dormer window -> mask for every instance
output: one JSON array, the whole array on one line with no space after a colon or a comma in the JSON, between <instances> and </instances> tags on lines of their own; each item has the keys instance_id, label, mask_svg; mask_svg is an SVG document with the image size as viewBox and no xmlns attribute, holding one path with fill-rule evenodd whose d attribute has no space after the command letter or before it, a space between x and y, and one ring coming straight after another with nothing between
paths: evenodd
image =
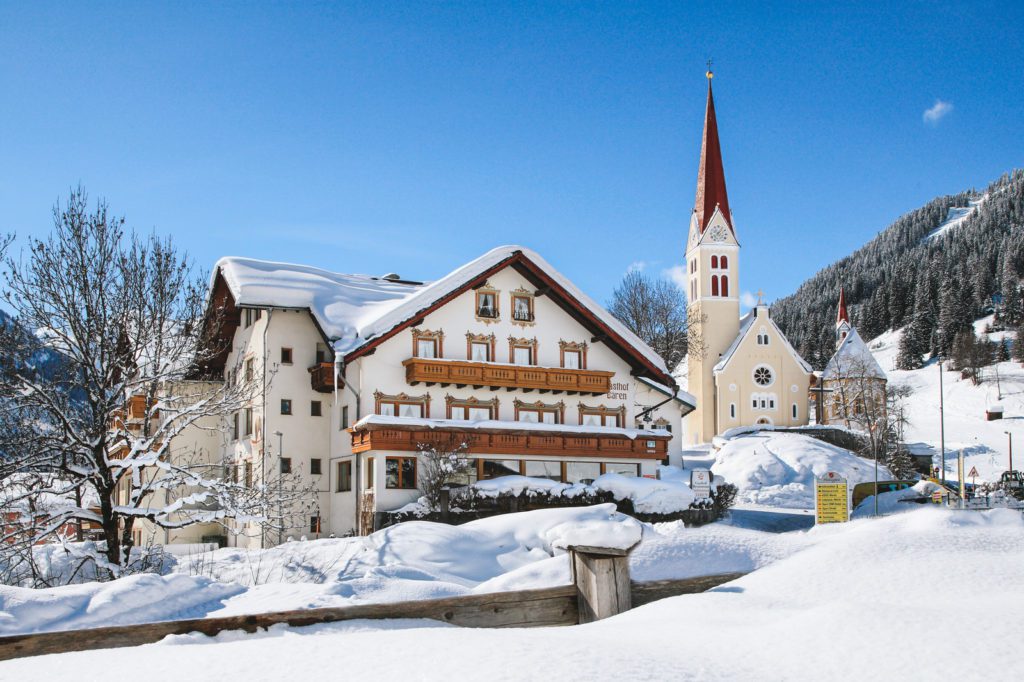
<instances>
[{"instance_id":1,"label":"dormer window","mask_svg":"<svg viewBox=\"0 0 1024 682\"><path fill-rule=\"evenodd\" d=\"M431 359L443 357L443 332L439 330L435 331L412 329L413 341L413 356L420 358Z\"/></svg>"},{"instance_id":2,"label":"dormer window","mask_svg":"<svg viewBox=\"0 0 1024 682\"><path fill-rule=\"evenodd\" d=\"M500 314L498 291L488 286L484 286L476 290L475 305L475 314L478 319L485 321L492 321L498 319Z\"/></svg>"}]
</instances>

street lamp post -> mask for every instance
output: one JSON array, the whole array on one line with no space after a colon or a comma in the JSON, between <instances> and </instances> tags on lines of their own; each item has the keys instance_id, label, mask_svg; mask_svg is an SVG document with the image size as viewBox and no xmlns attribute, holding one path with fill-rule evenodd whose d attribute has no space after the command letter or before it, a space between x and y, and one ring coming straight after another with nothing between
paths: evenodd
<instances>
[{"instance_id":1,"label":"street lamp post","mask_svg":"<svg viewBox=\"0 0 1024 682\"><path fill-rule=\"evenodd\" d=\"M280 430L273 433L278 437L279 441L278 458L279 462L278 473L278 522L279 526L278 531L278 545L281 545L283 537L282 493L283 460L283 434Z\"/></svg>"},{"instance_id":2,"label":"street lamp post","mask_svg":"<svg viewBox=\"0 0 1024 682\"><path fill-rule=\"evenodd\" d=\"M940 438L941 460L941 468L940 479L943 484L945 483L945 455L944 432L944 425L943 368L942 363L944 359L940 356L938 359L940 394Z\"/></svg>"},{"instance_id":3,"label":"street lamp post","mask_svg":"<svg viewBox=\"0 0 1024 682\"><path fill-rule=\"evenodd\" d=\"M1012 432L1008 431L1003 432L1008 436L1009 454L1009 471L1014 471L1013 464L1012 436Z\"/></svg>"}]
</instances>

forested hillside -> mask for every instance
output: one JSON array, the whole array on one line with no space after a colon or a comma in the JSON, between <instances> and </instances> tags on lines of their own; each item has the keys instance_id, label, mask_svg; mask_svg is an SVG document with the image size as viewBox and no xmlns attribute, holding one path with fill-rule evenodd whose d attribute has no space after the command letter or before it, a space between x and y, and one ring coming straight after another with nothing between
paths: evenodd
<instances>
[{"instance_id":1,"label":"forested hillside","mask_svg":"<svg viewBox=\"0 0 1024 682\"><path fill-rule=\"evenodd\" d=\"M997 320L1014 327L1024 321L1020 283L1024 270L1024 171L1018 170L991 184L984 192L969 191L936 199L903 216L854 253L818 272L791 295L774 303L771 314L803 356L820 370L834 350L834 323L840 287L844 287L850 313L863 338L869 339L889 329L910 325L905 358L936 351L948 353L957 333L970 328L971 322L996 308Z\"/></svg>"}]
</instances>

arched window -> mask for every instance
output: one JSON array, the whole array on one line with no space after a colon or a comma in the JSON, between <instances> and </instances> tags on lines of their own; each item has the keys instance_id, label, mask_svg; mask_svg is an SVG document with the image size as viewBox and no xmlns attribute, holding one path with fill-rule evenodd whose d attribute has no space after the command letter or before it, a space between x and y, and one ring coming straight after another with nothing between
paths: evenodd
<instances>
[{"instance_id":1,"label":"arched window","mask_svg":"<svg viewBox=\"0 0 1024 682\"><path fill-rule=\"evenodd\" d=\"M735 403L731 403L730 406L730 417L733 419L737 418L736 417L736 407Z\"/></svg>"},{"instance_id":2,"label":"arched window","mask_svg":"<svg viewBox=\"0 0 1024 682\"><path fill-rule=\"evenodd\" d=\"M722 283L721 286L722 292L721 294L724 298L729 296L728 275L722 275L721 279Z\"/></svg>"},{"instance_id":3,"label":"arched window","mask_svg":"<svg viewBox=\"0 0 1024 682\"><path fill-rule=\"evenodd\" d=\"M720 266L723 270L728 268L728 259L726 255L722 255L720 261Z\"/></svg>"},{"instance_id":4,"label":"arched window","mask_svg":"<svg viewBox=\"0 0 1024 682\"><path fill-rule=\"evenodd\" d=\"M718 267L719 260L717 255L712 255L711 258L711 268L714 269L718 269L719 265Z\"/></svg>"},{"instance_id":5,"label":"arched window","mask_svg":"<svg viewBox=\"0 0 1024 682\"><path fill-rule=\"evenodd\" d=\"M796 403L792 404L792 417L794 420L798 419L798 407Z\"/></svg>"},{"instance_id":6,"label":"arched window","mask_svg":"<svg viewBox=\"0 0 1024 682\"><path fill-rule=\"evenodd\" d=\"M719 296L719 279L717 275L711 277L711 296Z\"/></svg>"}]
</instances>

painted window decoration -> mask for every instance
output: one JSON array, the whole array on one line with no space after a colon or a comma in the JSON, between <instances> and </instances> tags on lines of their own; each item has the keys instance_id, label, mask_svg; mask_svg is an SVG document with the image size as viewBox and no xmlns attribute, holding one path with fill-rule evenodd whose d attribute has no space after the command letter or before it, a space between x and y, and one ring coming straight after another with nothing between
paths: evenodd
<instances>
[{"instance_id":1,"label":"painted window decoration","mask_svg":"<svg viewBox=\"0 0 1024 682\"><path fill-rule=\"evenodd\" d=\"M390 416L408 418L425 418L429 416L429 406L430 398L428 393L421 396L413 396L403 393L395 395L388 395L375 391L376 414L384 416Z\"/></svg>"},{"instance_id":2,"label":"painted window decoration","mask_svg":"<svg viewBox=\"0 0 1024 682\"><path fill-rule=\"evenodd\" d=\"M446 399L447 419L466 421L475 421L494 420L498 418L498 412L499 402L497 398L485 401L473 397L466 399L459 399L447 394Z\"/></svg>"},{"instance_id":3,"label":"painted window decoration","mask_svg":"<svg viewBox=\"0 0 1024 682\"><path fill-rule=\"evenodd\" d=\"M560 339L559 343L560 351L560 361L561 367L568 369L586 369L587 346L586 342L568 342Z\"/></svg>"},{"instance_id":4,"label":"painted window decoration","mask_svg":"<svg viewBox=\"0 0 1024 682\"><path fill-rule=\"evenodd\" d=\"M529 403L519 400L514 401L515 421L529 423L564 424L565 403L560 401L556 403L544 403L540 401Z\"/></svg>"},{"instance_id":5,"label":"painted window decoration","mask_svg":"<svg viewBox=\"0 0 1024 682\"><path fill-rule=\"evenodd\" d=\"M753 379L755 383L760 386L770 386L774 381L774 374L771 368L766 365L758 365L753 372Z\"/></svg>"},{"instance_id":6,"label":"painted window decoration","mask_svg":"<svg viewBox=\"0 0 1024 682\"><path fill-rule=\"evenodd\" d=\"M443 357L443 344L444 334L442 330L433 331L416 328L412 328L413 348L413 356L419 358L431 359Z\"/></svg>"},{"instance_id":7,"label":"painted window decoration","mask_svg":"<svg viewBox=\"0 0 1024 682\"><path fill-rule=\"evenodd\" d=\"M494 360L495 337L494 334L479 334L467 333L467 357L470 361L479 362L490 362Z\"/></svg>"},{"instance_id":8,"label":"painted window decoration","mask_svg":"<svg viewBox=\"0 0 1024 682\"><path fill-rule=\"evenodd\" d=\"M508 339L509 345L509 359L512 364L529 366L537 364L536 357L537 343L537 339L515 338L510 336Z\"/></svg>"},{"instance_id":9,"label":"painted window decoration","mask_svg":"<svg viewBox=\"0 0 1024 682\"><path fill-rule=\"evenodd\" d=\"M512 318L514 322L521 323L533 323L535 318L534 311L534 294L526 289L520 288L512 292L511 298L512 310Z\"/></svg>"},{"instance_id":10,"label":"painted window decoration","mask_svg":"<svg viewBox=\"0 0 1024 682\"><path fill-rule=\"evenodd\" d=\"M484 286L476 290L475 303L475 314L478 319L485 321L491 321L496 320L500 317L499 302L499 291L485 284Z\"/></svg>"},{"instance_id":11,"label":"painted window decoration","mask_svg":"<svg viewBox=\"0 0 1024 682\"><path fill-rule=\"evenodd\" d=\"M596 406L590 406L580 403L579 406L579 425L592 426L621 427L625 422L625 406L621 406L617 408L610 408L604 405Z\"/></svg>"}]
</instances>

